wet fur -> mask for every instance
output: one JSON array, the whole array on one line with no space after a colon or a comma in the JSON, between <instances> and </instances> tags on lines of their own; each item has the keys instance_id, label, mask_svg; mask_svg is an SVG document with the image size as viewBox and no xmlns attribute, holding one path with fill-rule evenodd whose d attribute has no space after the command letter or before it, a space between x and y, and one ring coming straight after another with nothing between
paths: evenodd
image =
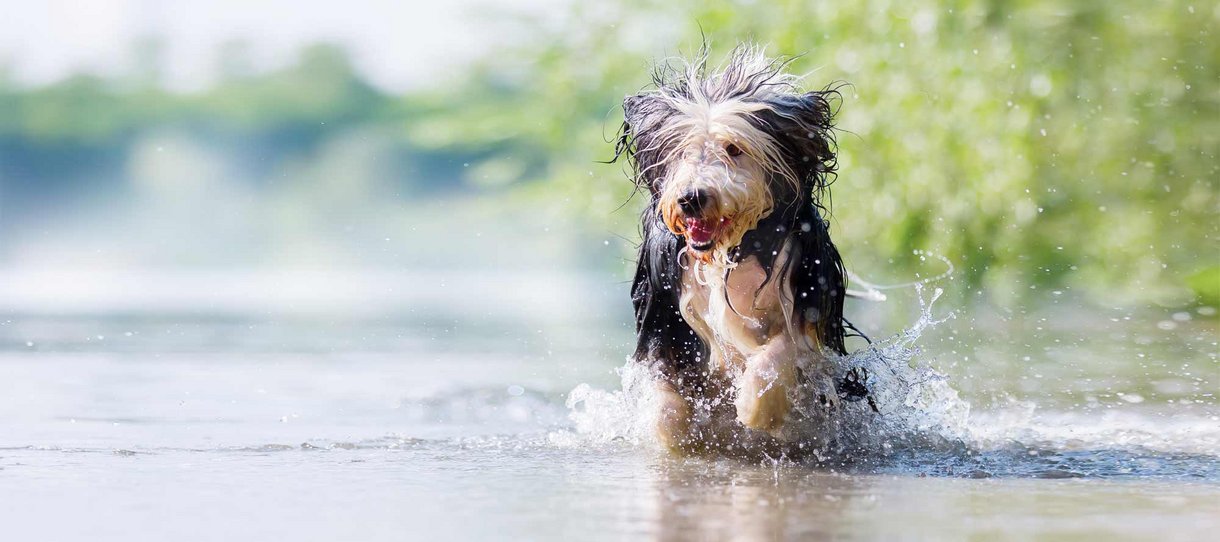
<instances>
[{"instance_id":1,"label":"wet fur","mask_svg":"<svg viewBox=\"0 0 1220 542\"><path fill-rule=\"evenodd\" d=\"M616 147L616 157L626 157L637 187L652 198L642 217L642 241L631 293L636 316L637 344L633 358L654 368L660 376L662 433L681 431L692 422L690 399L718 397L749 369L744 361L734 366L721 358L733 349L707 344L718 336L711 328L744 327L758 315L782 322L783 332L769 332L768 341L779 333L805 356L845 354L843 308L846 290L845 273L838 250L830 239L823 201L836 168L832 101L838 97L834 89L800 92L796 78L784 73L784 63L768 60L756 47L738 47L723 68L709 74L705 51L694 62L659 65L653 74L654 89L624 99L625 118ZM766 178L756 185L721 182L718 195L735 211L743 209L744 218L734 220L723 244L711 253L691 258L673 200L674 183L691 181L689 153L717 151L699 127L716 126L716 137L742 143L754 168L745 174ZM702 296L723 295L732 313L733 323L709 322L691 314L691 288ZM740 266L763 274L751 301L732 303L728 291ZM689 448L690 441L675 442L676 435L661 435L671 447ZM762 307L753 306L764 292L779 300ZM697 277L698 271L723 273L718 282ZM726 187L744 192L737 195L723 193ZM776 428L769 422L758 427Z\"/></svg>"}]
</instances>

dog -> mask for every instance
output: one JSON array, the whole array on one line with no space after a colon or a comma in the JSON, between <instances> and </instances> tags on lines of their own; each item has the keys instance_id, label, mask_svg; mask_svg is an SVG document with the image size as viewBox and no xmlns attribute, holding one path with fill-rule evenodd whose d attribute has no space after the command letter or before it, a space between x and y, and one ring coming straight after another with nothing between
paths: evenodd
<instances>
[{"instance_id":1,"label":"dog","mask_svg":"<svg viewBox=\"0 0 1220 542\"><path fill-rule=\"evenodd\" d=\"M650 198L641 220L642 240L631 290L637 334L634 360L653 369L659 396L656 427L660 442L673 451L695 451L724 439L699 421L724 413L745 431L783 439L786 420L793 414L797 383L812 377L833 383L830 391L815 398L829 410L840 397L856 398L857 390L835 390L830 356L846 354L843 309L847 289L844 264L828 232L827 208L829 184L835 179L837 147L833 123L839 94L832 86L819 91L800 91L800 78L786 72L787 62L768 58L760 47L745 44L734 50L720 69L708 70L706 45L693 61L661 63L654 69L652 88L624 98L624 117L615 146L615 160L625 157L637 190Z\"/></svg>"}]
</instances>

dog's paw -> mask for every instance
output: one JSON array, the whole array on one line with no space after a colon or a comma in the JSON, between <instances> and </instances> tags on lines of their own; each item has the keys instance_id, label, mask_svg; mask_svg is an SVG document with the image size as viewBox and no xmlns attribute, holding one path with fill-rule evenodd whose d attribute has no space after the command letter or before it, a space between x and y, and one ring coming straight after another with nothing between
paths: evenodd
<instances>
[{"instance_id":1,"label":"dog's paw","mask_svg":"<svg viewBox=\"0 0 1220 542\"><path fill-rule=\"evenodd\" d=\"M786 364L776 364L763 362L749 367L738 379L735 403L738 421L747 428L774 433L781 428L791 408L788 392L795 380L794 369Z\"/></svg>"}]
</instances>

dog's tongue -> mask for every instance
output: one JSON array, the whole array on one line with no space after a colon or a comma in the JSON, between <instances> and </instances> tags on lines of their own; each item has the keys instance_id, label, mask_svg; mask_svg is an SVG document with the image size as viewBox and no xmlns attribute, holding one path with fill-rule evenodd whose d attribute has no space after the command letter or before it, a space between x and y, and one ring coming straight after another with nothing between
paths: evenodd
<instances>
[{"instance_id":1,"label":"dog's tongue","mask_svg":"<svg viewBox=\"0 0 1220 542\"><path fill-rule=\"evenodd\" d=\"M696 245L705 245L711 242L714 236L716 225L706 220L697 218L686 218L686 229L692 243Z\"/></svg>"}]
</instances>

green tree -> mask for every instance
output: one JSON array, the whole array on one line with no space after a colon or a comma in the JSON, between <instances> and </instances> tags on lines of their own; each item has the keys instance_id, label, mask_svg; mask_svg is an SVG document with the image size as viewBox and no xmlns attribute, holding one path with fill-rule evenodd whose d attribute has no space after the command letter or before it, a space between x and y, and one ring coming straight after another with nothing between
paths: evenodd
<instances>
[{"instance_id":1,"label":"green tree","mask_svg":"<svg viewBox=\"0 0 1220 542\"><path fill-rule=\"evenodd\" d=\"M413 140L427 147L495 147L485 161L526 159L532 167L519 169L520 190L585 217L609 216L611 226L625 232L635 220L631 213L610 213L632 190L613 168L594 163L610 155L608 139L620 118L615 106L647 81L649 60L695 49L705 36L717 57L743 40L768 44L773 54L800 55L791 65L814 87L847 81L840 118L841 170L834 192L834 231L849 257L864 266L892 259L909 275L920 265L909 254L923 248L957 261L962 294L980 288L1001 298L1072 287L1105 302L1152 298L1171 303L1190 303L1186 277L1220 264L1220 186L1220 41L1213 35L1220 22L1220 8L1186 2L999 0L841 2L797 0L767 2L638 0L614 5L575 3L561 25L527 21L535 38L515 48L497 50L452 92L437 98L428 118L411 126Z\"/></svg>"}]
</instances>

